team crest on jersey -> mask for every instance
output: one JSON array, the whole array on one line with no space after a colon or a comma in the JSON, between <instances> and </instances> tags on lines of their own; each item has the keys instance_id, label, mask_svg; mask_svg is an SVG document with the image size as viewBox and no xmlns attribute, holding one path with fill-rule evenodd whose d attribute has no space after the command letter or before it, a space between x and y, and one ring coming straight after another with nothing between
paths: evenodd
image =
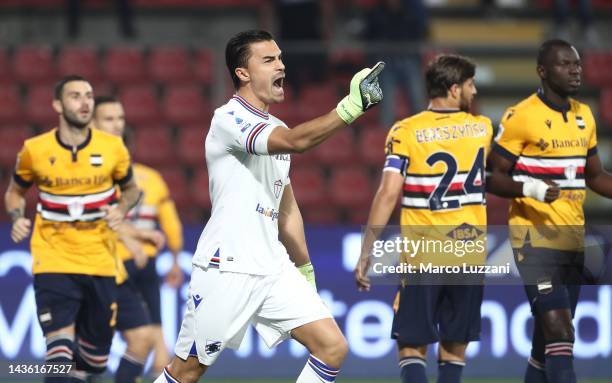
<instances>
[{"instance_id":1,"label":"team crest on jersey","mask_svg":"<svg viewBox=\"0 0 612 383\"><path fill-rule=\"evenodd\" d=\"M89 160L90 164L93 166L98 167L102 165L103 163L103 159L101 155L99 154L91 154Z\"/></svg>"},{"instance_id":2,"label":"team crest on jersey","mask_svg":"<svg viewBox=\"0 0 612 383\"><path fill-rule=\"evenodd\" d=\"M451 238L451 239L463 241L468 240L472 240L477 238L481 236L484 232L473 226L466 223L464 223L447 233L447 237Z\"/></svg>"},{"instance_id":3,"label":"team crest on jersey","mask_svg":"<svg viewBox=\"0 0 612 383\"><path fill-rule=\"evenodd\" d=\"M281 194L283 184L281 180L279 179L280 180L276 180L273 185L274 190L274 194L277 199L280 198L280 192Z\"/></svg>"},{"instance_id":4,"label":"team crest on jersey","mask_svg":"<svg viewBox=\"0 0 612 383\"><path fill-rule=\"evenodd\" d=\"M220 341L213 341L207 340L206 343L205 349L205 353L209 356L211 356L221 351L222 342Z\"/></svg>"},{"instance_id":5,"label":"team crest on jersey","mask_svg":"<svg viewBox=\"0 0 612 383\"><path fill-rule=\"evenodd\" d=\"M571 180L575 180L576 178L577 169L576 166L572 165L568 165L570 166L565 167L564 172L566 179Z\"/></svg>"},{"instance_id":6,"label":"team crest on jersey","mask_svg":"<svg viewBox=\"0 0 612 383\"><path fill-rule=\"evenodd\" d=\"M540 139L536 145L540 150L545 151L549 145L544 139Z\"/></svg>"},{"instance_id":7,"label":"team crest on jersey","mask_svg":"<svg viewBox=\"0 0 612 383\"><path fill-rule=\"evenodd\" d=\"M550 119L546 119L548 120L545 120L545 123L548 128L551 129L552 125L552 121Z\"/></svg>"},{"instance_id":8,"label":"team crest on jersey","mask_svg":"<svg viewBox=\"0 0 612 383\"><path fill-rule=\"evenodd\" d=\"M582 117L580 116L576 116L576 122L579 129L585 129L586 126L584 121Z\"/></svg>"}]
</instances>

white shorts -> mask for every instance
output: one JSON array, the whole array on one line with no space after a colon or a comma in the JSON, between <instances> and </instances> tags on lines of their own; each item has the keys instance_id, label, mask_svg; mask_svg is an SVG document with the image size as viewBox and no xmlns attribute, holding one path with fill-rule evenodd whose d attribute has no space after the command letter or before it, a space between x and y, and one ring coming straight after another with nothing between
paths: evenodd
<instances>
[{"instance_id":1,"label":"white shorts","mask_svg":"<svg viewBox=\"0 0 612 383\"><path fill-rule=\"evenodd\" d=\"M209 366L213 364L223 349L227 347L234 349L239 348L249 324L253 324L255 328L270 348L290 337L291 330L308 323L325 318L333 317L319 296L302 274L290 262L278 275L264 276L221 271L211 267L207 268L193 267L190 285L190 296L175 348L175 354L184 361L190 356L197 356L200 363Z\"/></svg>"}]
</instances>

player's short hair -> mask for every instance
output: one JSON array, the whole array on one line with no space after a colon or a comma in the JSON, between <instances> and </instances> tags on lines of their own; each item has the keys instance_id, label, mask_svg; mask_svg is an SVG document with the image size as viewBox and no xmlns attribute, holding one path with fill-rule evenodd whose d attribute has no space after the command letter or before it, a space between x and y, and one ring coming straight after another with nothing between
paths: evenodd
<instances>
[{"instance_id":1,"label":"player's short hair","mask_svg":"<svg viewBox=\"0 0 612 383\"><path fill-rule=\"evenodd\" d=\"M120 103L120 102L116 97L107 95L103 95L101 96L96 96L94 99L94 113L98 106L108 103Z\"/></svg>"},{"instance_id":2,"label":"player's short hair","mask_svg":"<svg viewBox=\"0 0 612 383\"><path fill-rule=\"evenodd\" d=\"M89 82L88 80L81 76L77 75L70 75L63 78L59 81L56 84L54 88L54 99L57 100L61 100L62 98L63 90L65 85L70 82L77 81L82 81Z\"/></svg>"},{"instance_id":3,"label":"player's short hair","mask_svg":"<svg viewBox=\"0 0 612 383\"><path fill-rule=\"evenodd\" d=\"M262 30L247 30L239 33L232 37L227 43L225 52L226 64L231 76L234 87L237 90L240 86L240 80L235 73L235 69L241 67L246 67L250 54L250 44L262 41L268 41L273 40L273 36L269 32Z\"/></svg>"},{"instance_id":4,"label":"player's short hair","mask_svg":"<svg viewBox=\"0 0 612 383\"><path fill-rule=\"evenodd\" d=\"M544 65L549 55L554 49L559 48L573 48L572 44L564 40L558 39L551 39L542 43L538 50L537 59L537 65Z\"/></svg>"},{"instance_id":5,"label":"player's short hair","mask_svg":"<svg viewBox=\"0 0 612 383\"><path fill-rule=\"evenodd\" d=\"M454 83L460 85L467 80L475 76L475 72L476 66L473 61L465 57L454 54L442 54L437 56L430 62L426 71L426 89L429 98L446 97L448 91Z\"/></svg>"}]
</instances>

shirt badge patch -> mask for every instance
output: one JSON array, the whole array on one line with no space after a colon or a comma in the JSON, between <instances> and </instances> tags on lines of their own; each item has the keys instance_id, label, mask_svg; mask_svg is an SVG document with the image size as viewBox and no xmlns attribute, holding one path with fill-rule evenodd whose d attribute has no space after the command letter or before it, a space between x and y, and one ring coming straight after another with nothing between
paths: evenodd
<instances>
[{"instance_id":1,"label":"shirt badge patch","mask_svg":"<svg viewBox=\"0 0 612 383\"><path fill-rule=\"evenodd\" d=\"M103 163L103 159L101 155L99 154L91 154L89 160L90 164L93 166L97 167L102 165Z\"/></svg>"}]
</instances>

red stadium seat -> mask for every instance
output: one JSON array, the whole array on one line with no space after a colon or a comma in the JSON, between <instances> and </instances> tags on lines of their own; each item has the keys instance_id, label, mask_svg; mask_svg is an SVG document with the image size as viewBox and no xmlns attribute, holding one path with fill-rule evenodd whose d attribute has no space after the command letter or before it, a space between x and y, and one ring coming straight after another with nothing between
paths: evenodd
<instances>
[{"instance_id":1,"label":"red stadium seat","mask_svg":"<svg viewBox=\"0 0 612 383\"><path fill-rule=\"evenodd\" d=\"M166 87L166 93L163 102L163 111L168 121L177 124L185 124L209 122L212 116L210 113L208 102L203 96L201 87L191 86Z\"/></svg>"},{"instance_id":2,"label":"red stadium seat","mask_svg":"<svg viewBox=\"0 0 612 383\"><path fill-rule=\"evenodd\" d=\"M164 83L180 84L191 83L194 79L194 75L190 57L185 49L177 47L159 47L153 49L148 59L148 68L151 78L156 81Z\"/></svg>"},{"instance_id":3,"label":"red stadium seat","mask_svg":"<svg viewBox=\"0 0 612 383\"><path fill-rule=\"evenodd\" d=\"M23 117L23 110L21 102L18 91L15 87L8 87L0 86L0 124L17 123L22 121Z\"/></svg>"},{"instance_id":4,"label":"red stadium seat","mask_svg":"<svg viewBox=\"0 0 612 383\"><path fill-rule=\"evenodd\" d=\"M177 146L177 154L182 163L189 165L198 165L202 166L205 164L204 149L204 142L209 128L201 125L196 125L192 127L182 127L179 131Z\"/></svg>"},{"instance_id":5,"label":"red stadium seat","mask_svg":"<svg viewBox=\"0 0 612 383\"><path fill-rule=\"evenodd\" d=\"M100 81L102 76L98 55L94 47L85 47L73 46L63 48L58 55L58 71L60 76L79 75L94 83Z\"/></svg>"},{"instance_id":6,"label":"red stadium seat","mask_svg":"<svg viewBox=\"0 0 612 383\"><path fill-rule=\"evenodd\" d=\"M159 122L160 117L159 104L153 87L142 85L140 86L128 86L121 89L119 97L125 110L127 122L139 125Z\"/></svg>"},{"instance_id":7,"label":"red stadium seat","mask_svg":"<svg viewBox=\"0 0 612 383\"><path fill-rule=\"evenodd\" d=\"M366 129L361 132L359 139L359 152L364 163L382 169L385 159L385 147L386 137L388 132L384 129L379 127L373 127L375 128Z\"/></svg>"},{"instance_id":8,"label":"red stadium seat","mask_svg":"<svg viewBox=\"0 0 612 383\"><path fill-rule=\"evenodd\" d=\"M354 163L358 158L354 143L353 132L349 129L343 129L336 133L329 139L318 146L314 151L315 156L320 163L334 166Z\"/></svg>"},{"instance_id":9,"label":"red stadium seat","mask_svg":"<svg viewBox=\"0 0 612 383\"><path fill-rule=\"evenodd\" d=\"M56 69L54 64L53 53L51 48L47 46L26 46L20 48L15 52L13 60L13 71L18 81L29 84L50 83L57 80Z\"/></svg>"},{"instance_id":10,"label":"red stadium seat","mask_svg":"<svg viewBox=\"0 0 612 383\"><path fill-rule=\"evenodd\" d=\"M0 84L11 84L14 80L14 78L8 55L5 49L0 48Z\"/></svg>"},{"instance_id":11,"label":"red stadium seat","mask_svg":"<svg viewBox=\"0 0 612 383\"><path fill-rule=\"evenodd\" d=\"M123 47L121 48L112 48L107 51L103 63L103 69L109 81L120 85L145 83L148 79L147 72L145 67L143 54L141 50L136 48Z\"/></svg>"},{"instance_id":12,"label":"red stadium seat","mask_svg":"<svg viewBox=\"0 0 612 383\"><path fill-rule=\"evenodd\" d=\"M318 160L315 154L315 150L309 150L303 153L297 153L291 154L291 168L293 169L299 167L307 167L318 164Z\"/></svg>"},{"instance_id":13,"label":"red stadium seat","mask_svg":"<svg viewBox=\"0 0 612 383\"><path fill-rule=\"evenodd\" d=\"M53 88L47 85L45 86L33 86L29 88L25 104L26 116L28 122L38 124L47 127L56 126L58 123L58 113L52 108L53 96Z\"/></svg>"},{"instance_id":14,"label":"red stadium seat","mask_svg":"<svg viewBox=\"0 0 612 383\"><path fill-rule=\"evenodd\" d=\"M2 142L3 149L0 152L0 166L7 167L11 167L11 173L16 161L16 155L23 146L25 140L33 135L29 128L23 126L7 125L5 126L0 126L0 142Z\"/></svg>"},{"instance_id":15,"label":"red stadium seat","mask_svg":"<svg viewBox=\"0 0 612 383\"><path fill-rule=\"evenodd\" d=\"M337 168L333 171L329 189L331 193L332 201L339 206L349 208L357 208L369 205L373 196L372 187L371 188L369 177L366 173L363 168L354 167L350 168Z\"/></svg>"},{"instance_id":16,"label":"red stadium seat","mask_svg":"<svg viewBox=\"0 0 612 383\"><path fill-rule=\"evenodd\" d=\"M194 66L195 64L195 73L197 80L207 85L212 83L212 77L214 69L214 58L213 54L209 50L201 49L196 52Z\"/></svg>"},{"instance_id":17,"label":"red stadium seat","mask_svg":"<svg viewBox=\"0 0 612 383\"><path fill-rule=\"evenodd\" d=\"M608 68L612 67L612 53L600 51L591 51L584 54L584 79L588 84L599 87L601 86L612 85L612 71Z\"/></svg>"},{"instance_id":18,"label":"red stadium seat","mask_svg":"<svg viewBox=\"0 0 612 383\"><path fill-rule=\"evenodd\" d=\"M178 209L191 208L191 199L187 179L181 166L169 166L165 167L159 168L159 172L168 186L170 194Z\"/></svg>"},{"instance_id":19,"label":"red stadium seat","mask_svg":"<svg viewBox=\"0 0 612 383\"><path fill-rule=\"evenodd\" d=\"M600 105L599 109L602 121L610 127L612 127L612 88L606 88L601 92L600 101Z\"/></svg>"},{"instance_id":20,"label":"red stadium seat","mask_svg":"<svg viewBox=\"0 0 612 383\"><path fill-rule=\"evenodd\" d=\"M299 206L303 209L320 208L327 204L327 190L325 178L321 168L317 167L307 167L293 169L290 176L291 182L291 186Z\"/></svg>"},{"instance_id":21,"label":"red stadium seat","mask_svg":"<svg viewBox=\"0 0 612 383\"><path fill-rule=\"evenodd\" d=\"M158 165L169 165L175 163L175 155L169 129L160 127L148 129L140 129L135 131L131 144L132 152L135 161L144 163L144 164L153 166Z\"/></svg>"},{"instance_id":22,"label":"red stadium seat","mask_svg":"<svg viewBox=\"0 0 612 383\"><path fill-rule=\"evenodd\" d=\"M316 209L301 209L301 213L303 217L304 222L309 224L320 225L337 225L341 220L341 213L339 210L332 208L320 208Z\"/></svg>"},{"instance_id":23,"label":"red stadium seat","mask_svg":"<svg viewBox=\"0 0 612 383\"><path fill-rule=\"evenodd\" d=\"M206 209L210 209L212 208L209 192L209 180L207 171L203 168L199 168L196 172L192 181L191 186L191 191L192 199L197 206Z\"/></svg>"},{"instance_id":24,"label":"red stadium seat","mask_svg":"<svg viewBox=\"0 0 612 383\"><path fill-rule=\"evenodd\" d=\"M299 98L301 117L302 121L306 121L315 117L317 117L328 112L334 108L340 99L335 84L329 84L305 87L302 91Z\"/></svg>"}]
</instances>

